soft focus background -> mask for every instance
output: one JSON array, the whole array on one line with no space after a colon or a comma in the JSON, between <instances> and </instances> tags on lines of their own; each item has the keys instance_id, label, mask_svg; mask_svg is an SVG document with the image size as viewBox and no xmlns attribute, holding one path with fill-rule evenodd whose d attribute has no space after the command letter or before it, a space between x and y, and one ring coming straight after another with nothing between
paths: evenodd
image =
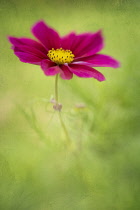
<instances>
[{"instance_id":1,"label":"soft focus background","mask_svg":"<svg viewBox=\"0 0 140 210\"><path fill-rule=\"evenodd\" d=\"M109 210L140 210L139 200L140 190L139 186L140 172L140 71L139 59L140 47L139 43L140 35L139 23L140 19L140 5L139 0L104 0L74 1L56 0L52 1L42 0L28 0L23 1L11 0L0 0L0 123L0 210ZM98 68L106 77L106 81L101 83L93 79L83 79L76 77L69 81L59 80L59 98L63 106L62 118L65 122L72 140L76 146L74 151L66 146L66 139L60 124L58 116L53 110L49 101L54 92L54 77L45 77L39 66L22 63L13 53L7 40L8 35L20 37L22 36L33 37L30 31L31 26L39 19L43 19L63 35L71 31L75 31L79 33L103 29L106 46L102 52L111 55L120 61L122 65L120 69ZM86 107L80 109L81 105Z\"/></svg>"}]
</instances>

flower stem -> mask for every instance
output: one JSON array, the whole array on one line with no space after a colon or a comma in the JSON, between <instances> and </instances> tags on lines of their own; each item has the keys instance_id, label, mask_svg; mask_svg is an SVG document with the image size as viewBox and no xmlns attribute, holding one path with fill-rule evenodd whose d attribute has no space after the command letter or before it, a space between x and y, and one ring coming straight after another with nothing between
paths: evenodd
<instances>
[{"instance_id":1,"label":"flower stem","mask_svg":"<svg viewBox=\"0 0 140 210\"><path fill-rule=\"evenodd\" d=\"M55 104L57 108L58 106L58 109L56 109L58 112L59 119L64 132L67 139L68 144L71 144L72 143L70 137L69 138L69 133L68 132L65 124L62 118L61 113L61 109L59 109L60 104L58 102L58 75L59 77L58 73L55 78Z\"/></svg>"},{"instance_id":2,"label":"flower stem","mask_svg":"<svg viewBox=\"0 0 140 210\"><path fill-rule=\"evenodd\" d=\"M60 111L58 114L59 114L59 117L61 125L65 133L67 140L68 144L71 144L71 138L70 140L69 134L66 127L61 115Z\"/></svg>"},{"instance_id":3,"label":"flower stem","mask_svg":"<svg viewBox=\"0 0 140 210\"><path fill-rule=\"evenodd\" d=\"M55 101L57 105L58 103L58 73L55 78Z\"/></svg>"}]
</instances>

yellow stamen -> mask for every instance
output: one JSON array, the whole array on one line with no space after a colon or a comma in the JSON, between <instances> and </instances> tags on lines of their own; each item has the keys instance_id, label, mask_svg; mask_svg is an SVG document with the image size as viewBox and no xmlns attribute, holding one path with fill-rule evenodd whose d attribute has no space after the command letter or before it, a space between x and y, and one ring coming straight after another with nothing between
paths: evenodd
<instances>
[{"instance_id":1,"label":"yellow stamen","mask_svg":"<svg viewBox=\"0 0 140 210\"><path fill-rule=\"evenodd\" d=\"M65 50L61 48L54 50L54 48L51 49L53 50L49 50L47 55L50 59L52 61L59 65L59 64L70 63L74 60L74 54L71 53L73 52L69 50Z\"/></svg>"}]
</instances>

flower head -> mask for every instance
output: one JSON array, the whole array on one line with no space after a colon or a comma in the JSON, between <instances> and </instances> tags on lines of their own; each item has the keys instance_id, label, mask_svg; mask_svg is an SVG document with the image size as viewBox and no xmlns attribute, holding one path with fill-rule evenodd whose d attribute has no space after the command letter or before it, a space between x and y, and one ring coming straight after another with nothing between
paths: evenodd
<instances>
[{"instance_id":1,"label":"flower head","mask_svg":"<svg viewBox=\"0 0 140 210\"><path fill-rule=\"evenodd\" d=\"M32 39L27 38L23 38L9 37L9 40L12 44L12 48L16 56L23 62L33 64L40 65L46 76L52 76L57 74L61 74L60 75L62 79L71 79L73 76L73 74L79 77L89 78L92 77L100 81L104 81L105 79L104 75L92 67L107 67L118 68L120 63L113 58L107 55L99 54L98 53L104 46L101 31L94 33L85 33L78 35L73 32L65 36L61 37L59 35L55 30L48 26L42 21L38 21L32 28L32 34L36 37L37 41Z\"/></svg>"}]
</instances>

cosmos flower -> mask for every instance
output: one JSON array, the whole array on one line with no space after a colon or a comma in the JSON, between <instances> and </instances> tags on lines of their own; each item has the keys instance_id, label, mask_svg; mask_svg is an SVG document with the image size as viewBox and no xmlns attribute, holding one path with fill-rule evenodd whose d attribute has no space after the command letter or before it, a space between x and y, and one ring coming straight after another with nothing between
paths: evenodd
<instances>
[{"instance_id":1,"label":"cosmos flower","mask_svg":"<svg viewBox=\"0 0 140 210\"><path fill-rule=\"evenodd\" d=\"M101 31L97 31L96 33L84 33L77 35L74 31L65 36L61 37L59 35L56 31L47 25L42 21L38 21L32 28L32 32L37 40L35 40L28 38L23 38L9 37L9 40L12 44L12 48L16 56L23 62L33 64L40 65L46 76L52 76L60 73L60 77L67 80L72 78L73 74L79 77L89 78L92 77L100 81L104 81L105 79L104 75L95 69L93 67L107 67L118 68L120 63L113 58L107 55L99 54L97 53L104 47L103 38Z\"/></svg>"}]
</instances>

